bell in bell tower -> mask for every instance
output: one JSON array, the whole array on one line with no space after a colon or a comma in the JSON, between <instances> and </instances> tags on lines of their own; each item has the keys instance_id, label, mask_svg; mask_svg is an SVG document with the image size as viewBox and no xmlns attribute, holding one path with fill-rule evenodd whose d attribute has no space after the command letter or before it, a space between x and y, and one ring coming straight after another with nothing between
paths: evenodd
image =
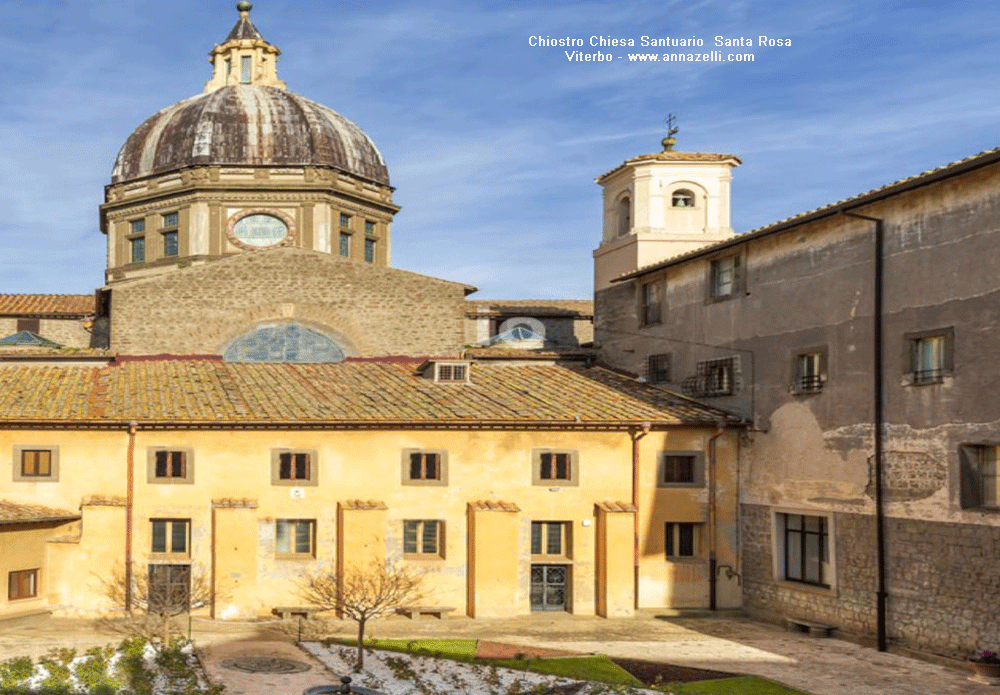
<instances>
[{"instance_id":1,"label":"bell in bell tower","mask_svg":"<svg viewBox=\"0 0 1000 695\"><path fill-rule=\"evenodd\" d=\"M670 115L667 136L662 141L663 151L632 158L596 179L603 189L603 231L601 243L593 252L595 292L607 288L614 278L637 269L729 238L734 235L730 220L730 192L731 170L741 164L740 158L729 154L674 151L677 130Z\"/></svg>"}]
</instances>

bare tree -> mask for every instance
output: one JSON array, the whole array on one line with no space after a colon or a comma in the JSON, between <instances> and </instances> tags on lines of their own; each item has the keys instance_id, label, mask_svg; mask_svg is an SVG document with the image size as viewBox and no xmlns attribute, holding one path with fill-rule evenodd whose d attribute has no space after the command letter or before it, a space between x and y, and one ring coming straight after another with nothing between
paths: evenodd
<instances>
[{"instance_id":1,"label":"bare tree","mask_svg":"<svg viewBox=\"0 0 1000 695\"><path fill-rule=\"evenodd\" d=\"M150 564L145 572L138 568L131 573L131 588L123 565L114 566L108 576L100 579L103 594L125 613L124 620L118 624L129 633L159 639L166 645L172 633L180 633L173 622L176 617L211 604L214 600L225 598L212 585L211 581L201 566L174 564ZM130 593L131 606L126 606L126 595Z\"/></svg>"},{"instance_id":2,"label":"bare tree","mask_svg":"<svg viewBox=\"0 0 1000 695\"><path fill-rule=\"evenodd\" d=\"M424 575L408 568L397 566L387 567L384 560L374 557L368 565L348 568L339 577L335 570L321 570L308 575L303 579L299 593L300 597L310 604L325 610L331 610L357 623L357 657L355 671L359 672L363 667L363 644L366 625L368 621L392 614L397 607L421 601L426 597L422 587Z\"/></svg>"}]
</instances>

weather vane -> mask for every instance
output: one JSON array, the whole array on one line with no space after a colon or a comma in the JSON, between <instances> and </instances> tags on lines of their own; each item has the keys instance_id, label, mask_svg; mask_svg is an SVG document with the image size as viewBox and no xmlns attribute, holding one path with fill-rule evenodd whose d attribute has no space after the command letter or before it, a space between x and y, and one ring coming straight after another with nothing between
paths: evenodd
<instances>
[{"instance_id":1,"label":"weather vane","mask_svg":"<svg viewBox=\"0 0 1000 695\"><path fill-rule=\"evenodd\" d=\"M676 126L676 116L670 112L665 119L664 124L667 130L667 134L661 143L663 145L664 151L669 151L676 144L676 140L675 136L680 129Z\"/></svg>"}]
</instances>

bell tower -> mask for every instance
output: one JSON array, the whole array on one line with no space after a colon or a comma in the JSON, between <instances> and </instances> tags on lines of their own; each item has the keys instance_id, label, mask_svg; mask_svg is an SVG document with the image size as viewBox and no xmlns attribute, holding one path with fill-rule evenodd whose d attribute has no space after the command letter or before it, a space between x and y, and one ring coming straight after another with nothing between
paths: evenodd
<instances>
[{"instance_id":1,"label":"bell tower","mask_svg":"<svg viewBox=\"0 0 1000 695\"><path fill-rule=\"evenodd\" d=\"M671 119L667 137L662 140L662 152L637 156L595 179L603 189L603 231L601 243L594 251L594 292L607 288L613 279L633 270L730 238L734 235L730 220L730 192L731 170L741 164L740 158L730 154L674 151L676 129Z\"/></svg>"}]
</instances>

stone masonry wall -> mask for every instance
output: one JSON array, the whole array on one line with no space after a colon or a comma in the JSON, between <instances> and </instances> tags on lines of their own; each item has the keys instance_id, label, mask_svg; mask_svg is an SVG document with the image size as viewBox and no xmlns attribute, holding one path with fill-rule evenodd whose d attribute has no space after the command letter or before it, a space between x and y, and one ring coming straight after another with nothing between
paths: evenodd
<instances>
[{"instance_id":1,"label":"stone masonry wall","mask_svg":"<svg viewBox=\"0 0 1000 695\"><path fill-rule=\"evenodd\" d=\"M126 354L219 354L237 337L268 322L295 321L327 335L353 356L415 355L454 355L463 343L463 285L391 268L384 268L296 248L282 248L243 254L153 278L114 286L112 297L111 349Z\"/></svg>"},{"instance_id":2,"label":"stone masonry wall","mask_svg":"<svg viewBox=\"0 0 1000 695\"><path fill-rule=\"evenodd\" d=\"M911 648L949 655L967 655L977 649L995 648L1000 636L994 608L1000 603L1000 578L996 560L1000 547L1000 529L975 525L888 518L886 522L887 564L887 632L889 640ZM844 632L873 638L876 633L876 587L875 518L870 515L837 513L833 520L837 572L835 593L775 580L772 561L773 555L771 511L763 505L742 505L743 560L743 589L745 606L755 615L776 621L788 615L834 625Z\"/></svg>"}]
</instances>

